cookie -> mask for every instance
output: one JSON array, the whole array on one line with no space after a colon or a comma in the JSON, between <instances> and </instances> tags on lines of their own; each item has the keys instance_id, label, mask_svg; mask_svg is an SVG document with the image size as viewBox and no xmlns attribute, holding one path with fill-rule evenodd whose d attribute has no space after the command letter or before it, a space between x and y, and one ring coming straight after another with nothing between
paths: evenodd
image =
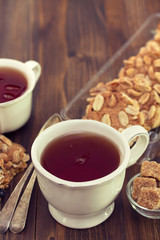
<instances>
[{"instance_id":1,"label":"cookie","mask_svg":"<svg viewBox=\"0 0 160 240\"><path fill-rule=\"evenodd\" d=\"M120 70L118 78L110 82L104 83L100 83L96 86L90 90L90 96L87 100L88 104L86 108L86 113L83 119L92 119L100 121L105 123L120 131L130 126L135 125L141 125L148 131L155 128L160 126L160 30L158 25L154 39L147 42L145 46L141 48L136 56L131 56L128 60L124 60L124 67Z\"/></svg>"},{"instance_id":2,"label":"cookie","mask_svg":"<svg viewBox=\"0 0 160 240\"><path fill-rule=\"evenodd\" d=\"M19 144L15 143L14 143L8 138L3 135L0 135L0 189L4 189L8 188L9 185L14 176L25 169L27 167L27 163L29 160L29 155L25 153L25 151L24 147Z\"/></svg>"}]
</instances>

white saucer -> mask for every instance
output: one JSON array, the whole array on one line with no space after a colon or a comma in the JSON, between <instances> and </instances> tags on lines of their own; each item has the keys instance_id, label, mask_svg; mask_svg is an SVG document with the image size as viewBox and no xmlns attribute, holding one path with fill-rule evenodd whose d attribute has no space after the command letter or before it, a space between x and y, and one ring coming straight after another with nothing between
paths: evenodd
<instances>
[{"instance_id":1,"label":"white saucer","mask_svg":"<svg viewBox=\"0 0 160 240\"><path fill-rule=\"evenodd\" d=\"M54 219L61 224L67 227L73 228L76 229L83 229L93 227L101 223L107 219L112 213L114 209L114 201L112 204L101 211L93 214L85 215L73 215L67 214L56 209L52 206L49 204L48 203L49 211Z\"/></svg>"}]
</instances>

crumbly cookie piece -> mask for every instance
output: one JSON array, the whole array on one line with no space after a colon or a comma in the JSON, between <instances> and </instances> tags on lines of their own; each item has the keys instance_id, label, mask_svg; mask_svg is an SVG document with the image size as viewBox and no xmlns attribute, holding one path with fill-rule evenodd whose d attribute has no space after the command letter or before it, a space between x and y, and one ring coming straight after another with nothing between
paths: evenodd
<instances>
[{"instance_id":1,"label":"crumbly cookie piece","mask_svg":"<svg viewBox=\"0 0 160 240\"><path fill-rule=\"evenodd\" d=\"M160 181L160 164L154 161L144 161L141 166L140 176L141 175L143 177L150 177L154 178L158 181Z\"/></svg>"},{"instance_id":2,"label":"crumbly cookie piece","mask_svg":"<svg viewBox=\"0 0 160 240\"><path fill-rule=\"evenodd\" d=\"M160 28L158 25L154 39L147 42L145 46L141 48L137 55L131 57L127 60L124 60L124 67L120 70L119 77L110 82L105 83L100 83L95 87L90 90L90 96L87 100L89 104L87 105L86 110L86 115L82 118L88 119L92 119L104 122L109 125L120 131L121 131L129 126L138 124L144 127L148 131L157 127L160 126Z\"/></svg>"},{"instance_id":3,"label":"crumbly cookie piece","mask_svg":"<svg viewBox=\"0 0 160 240\"><path fill-rule=\"evenodd\" d=\"M155 187L151 188L153 187L142 187L138 197L137 203L141 206L142 206L149 209L159 209L160 207L160 189Z\"/></svg>"},{"instance_id":4,"label":"crumbly cookie piece","mask_svg":"<svg viewBox=\"0 0 160 240\"><path fill-rule=\"evenodd\" d=\"M132 197L136 202L138 198L142 187L157 187L157 183L155 179L154 178L140 177L136 177L133 182Z\"/></svg>"},{"instance_id":5,"label":"crumbly cookie piece","mask_svg":"<svg viewBox=\"0 0 160 240\"><path fill-rule=\"evenodd\" d=\"M29 159L29 155L25 153L25 151L24 147L19 144L15 143L14 143L9 139L3 135L0 135L0 189L4 189L8 187L11 181L16 174L22 171L27 167L27 163Z\"/></svg>"}]
</instances>

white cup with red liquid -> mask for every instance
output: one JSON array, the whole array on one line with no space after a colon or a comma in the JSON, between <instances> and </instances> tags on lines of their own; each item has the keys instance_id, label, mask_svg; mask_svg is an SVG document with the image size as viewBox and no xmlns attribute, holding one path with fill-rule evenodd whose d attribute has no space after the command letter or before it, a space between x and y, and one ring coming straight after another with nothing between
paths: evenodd
<instances>
[{"instance_id":1,"label":"white cup with red liquid","mask_svg":"<svg viewBox=\"0 0 160 240\"><path fill-rule=\"evenodd\" d=\"M25 124L28 120L30 116L32 108L32 95L33 91L41 73L41 67L39 63L35 61L31 60L24 63L16 60L10 59L5 59L1 58L0 61L0 133L5 133L17 130Z\"/></svg>"},{"instance_id":2,"label":"white cup with red liquid","mask_svg":"<svg viewBox=\"0 0 160 240\"><path fill-rule=\"evenodd\" d=\"M148 133L142 126L133 126L128 128L121 133L109 126L103 123L92 120L73 120L67 120L56 124L49 127L36 138L31 149L32 160L37 174L38 183L43 194L48 203L50 213L58 222L65 226L80 229L87 228L95 226L106 220L112 213L114 209L114 202L122 188L125 176L126 168L134 164L144 152L148 145L149 139ZM108 172L108 164L113 162L113 159L118 152L118 159L114 167ZM136 140L131 149L129 144L135 137ZM111 151L113 156L105 151L105 145L109 146L107 151ZM95 161L94 156L99 156ZM100 154L97 154L100 148ZM93 175L91 173L93 169Z\"/></svg>"}]
</instances>

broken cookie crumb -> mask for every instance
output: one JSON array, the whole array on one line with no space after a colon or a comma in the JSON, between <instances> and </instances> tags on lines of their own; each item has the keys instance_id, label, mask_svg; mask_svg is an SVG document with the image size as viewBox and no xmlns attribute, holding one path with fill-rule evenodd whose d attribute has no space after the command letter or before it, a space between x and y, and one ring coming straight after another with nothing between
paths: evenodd
<instances>
[{"instance_id":1,"label":"broken cookie crumb","mask_svg":"<svg viewBox=\"0 0 160 240\"><path fill-rule=\"evenodd\" d=\"M0 189L3 189L8 188L9 185L14 176L25 169L27 167L27 163L29 160L30 159L29 154L26 154L25 151L24 147L22 145L15 143L13 143L10 139L3 135L0 135Z\"/></svg>"}]
</instances>

